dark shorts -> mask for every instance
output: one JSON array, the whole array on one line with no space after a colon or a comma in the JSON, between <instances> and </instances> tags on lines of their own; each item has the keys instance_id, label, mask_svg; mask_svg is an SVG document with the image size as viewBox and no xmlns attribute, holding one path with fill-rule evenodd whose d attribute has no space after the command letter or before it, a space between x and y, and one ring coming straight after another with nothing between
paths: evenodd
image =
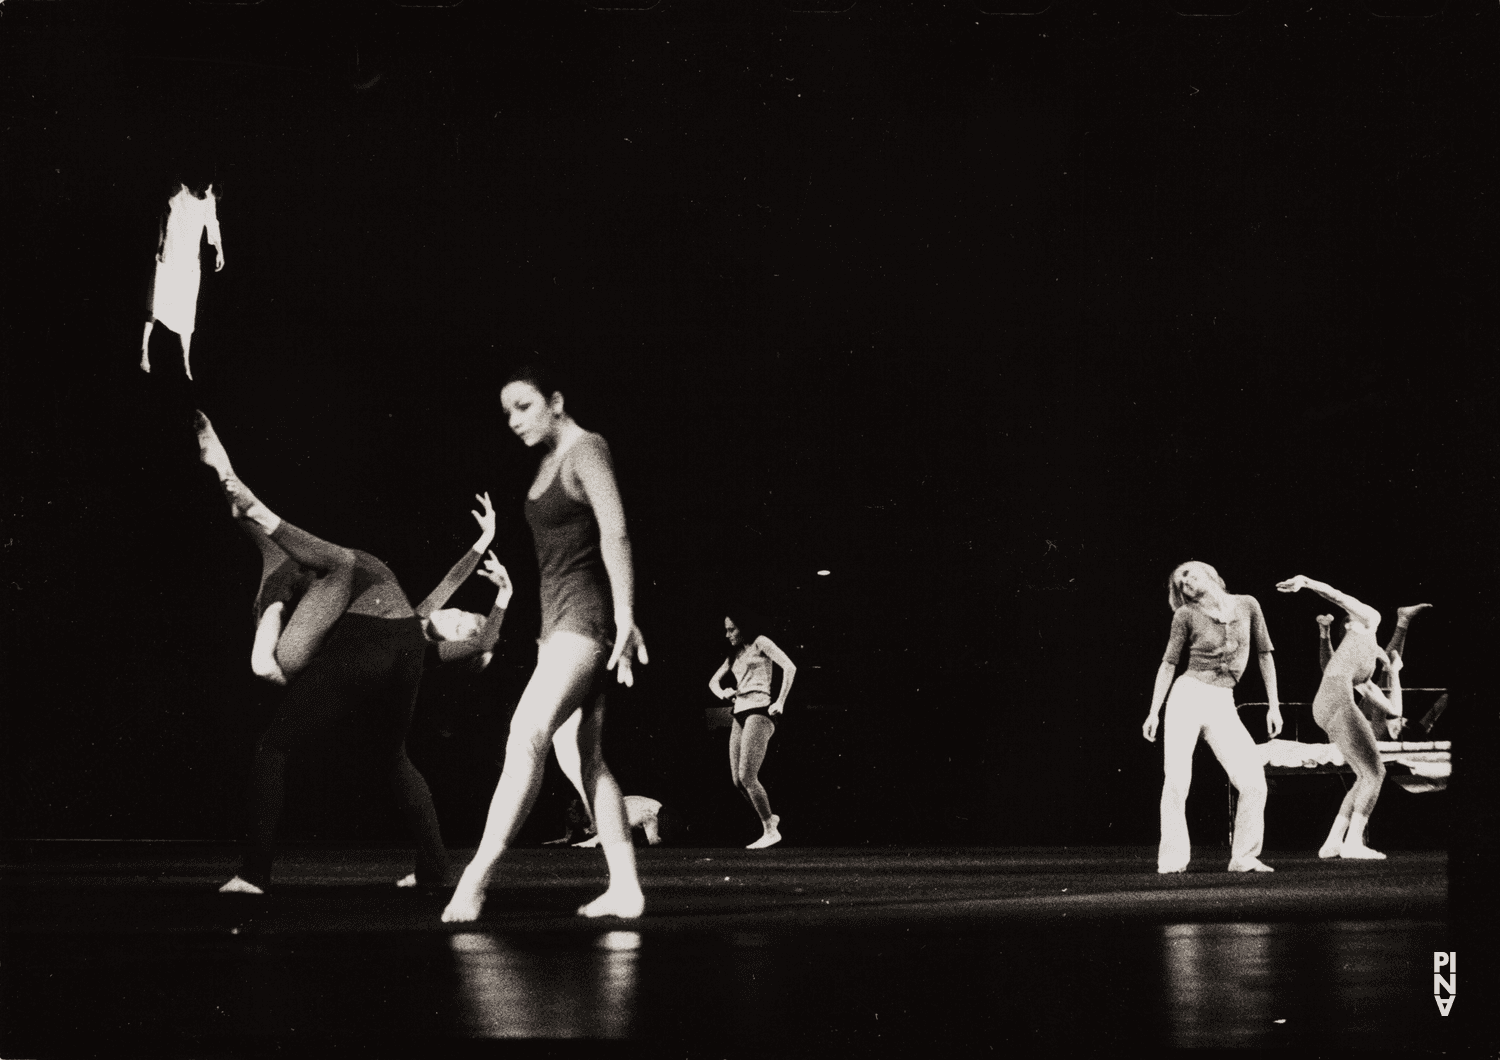
<instances>
[{"instance_id":1,"label":"dark shorts","mask_svg":"<svg viewBox=\"0 0 1500 1060\"><path fill-rule=\"evenodd\" d=\"M751 716L761 716L773 721L774 725L774 720L770 714L768 707L758 707L736 712L732 714L733 721L739 726L743 726L747 718Z\"/></svg>"}]
</instances>

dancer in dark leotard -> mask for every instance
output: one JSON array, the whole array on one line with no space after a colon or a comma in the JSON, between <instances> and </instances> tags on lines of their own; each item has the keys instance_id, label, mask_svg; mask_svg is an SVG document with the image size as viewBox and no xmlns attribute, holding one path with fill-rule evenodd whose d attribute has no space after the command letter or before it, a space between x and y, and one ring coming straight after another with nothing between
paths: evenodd
<instances>
[{"instance_id":1,"label":"dancer in dark leotard","mask_svg":"<svg viewBox=\"0 0 1500 1060\"><path fill-rule=\"evenodd\" d=\"M282 810L287 753L346 718L357 716L372 736L375 753L386 761L391 788L420 849L416 873L399 882L404 886L446 884L449 867L429 789L407 756L405 741L425 660L448 661L483 658L495 646L512 590L504 570L491 552L482 574L499 589L495 604L487 618L438 609L473 571L494 534L495 518L486 496L480 498L485 513L474 512L482 527L480 542L457 563L437 589L414 611L390 570L369 554L332 545L289 524L263 506L236 476L210 423L199 413L198 428L201 459L217 472L235 518L263 551L262 583L256 600L257 632L251 667L262 677L287 687L287 694L257 746L252 772L250 837L239 872L220 891L259 894L270 882L274 833ZM295 608L282 629L283 612L290 602Z\"/></svg>"},{"instance_id":2,"label":"dancer in dark leotard","mask_svg":"<svg viewBox=\"0 0 1500 1060\"><path fill-rule=\"evenodd\" d=\"M644 907L622 795L601 754L604 671L614 668L621 683L632 684L632 659L647 663L645 645L633 618L633 575L630 545L608 448L602 437L585 431L565 412L563 394L529 368L513 374L499 395L511 429L527 446L543 445L547 451L526 501L525 514L533 530L541 575L542 625L537 666L513 716L502 772L493 797L481 842L443 915L443 921L471 921L478 917L493 869L530 811L539 790L549 741L558 749L560 762L571 748L580 775L573 779L591 808L609 868L610 885L603 895L577 910L583 916L638 917Z\"/></svg>"},{"instance_id":3,"label":"dancer in dark leotard","mask_svg":"<svg viewBox=\"0 0 1500 1060\"><path fill-rule=\"evenodd\" d=\"M1325 584L1300 575L1276 585L1279 591L1291 593L1307 588L1348 612L1345 635L1325 668L1312 706L1314 719L1341 751L1356 777L1336 816L1330 835L1319 852L1320 856L1374 861L1386 857L1365 844L1365 828L1381 789L1386 771L1372 726L1355 702L1356 687L1378 705L1387 698L1372 681L1377 661L1386 666L1390 678L1388 700L1382 708L1389 715L1400 716L1402 707L1399 677L1400 657L1385 654L1375 640L1381 614L1372 607Z\"/></svg>"}]
</instances>

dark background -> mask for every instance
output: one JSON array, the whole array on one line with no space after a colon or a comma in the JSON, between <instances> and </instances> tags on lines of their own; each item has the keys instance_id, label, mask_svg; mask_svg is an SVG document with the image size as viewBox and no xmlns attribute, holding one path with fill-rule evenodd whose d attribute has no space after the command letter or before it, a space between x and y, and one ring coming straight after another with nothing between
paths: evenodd
<instances>
[{"instance_id":1,"label":"dark background","mask_svg":"<svg viewBox=\"0 0 1500 1060\"><path fill-rule=\"evenodd\" d=\"M509 368L541 351L573 366L567 407L612 444L630 523L650 666L612 704L606 756L626 789L679 807L696 842L748 842L755 821L729 785L723 733L703 726L727 602L747 599L772 614L771 635L802 668L763 773L792 843L1155 843L1161 750L1139 736L1170 618L1163 586L1173 564L1200 557L1265 607L1285 701L1309 701L1316 688L1315 597L1277 595L1275 581L1306 572L1379 607L1431 601L1411 632L1406 683L1455 690L1438 734L1460 742L1453 790L1417 797L1387 786L1376 841L1492 853L1493 817L1474 786L1492 733L1495 502L1494 5L1449 3L1425 20L1255 2L1237 18L1186 17L1164 2L1121 17L1062 1L1036 17L866 2L838 14L750 4L661 4L646 13L562 5L507 22L472 2L441 11L370 2L324 24L294 5L15 3L0 15L7 247L6 701L0 733L4 837L236 838L252 742L277 700L247 669L258 556L232 525L193 444L185 410L207 410L243 477L276 512L326 538L382 556L419 600L472 541L471 494L489 489L501 515L497 548L519 588L494 667L428 677L410 742L454 844L476 841L513 706L534 662L537 572L520 505L534 461L505 430L495 395ZM189 387L171 333L157 327L150 377L135 369L158 214L177 166L218 180L227 267L203 275ZM335 749L310 753L292 783L285 835L326 840L400 838L394 815L358 760ZM1267 853L1316 845L1344 789L1328 778L1278 784L1269 812ZM1224 775L1202 747L1191 818L1199 842L1223 841ZM566 787L554 768L523 841L559 835ZM482 611L486 585L475 580L454 602ZM1253 662L1237 697L1265 698Z\"/></svg>"}]
</instances>

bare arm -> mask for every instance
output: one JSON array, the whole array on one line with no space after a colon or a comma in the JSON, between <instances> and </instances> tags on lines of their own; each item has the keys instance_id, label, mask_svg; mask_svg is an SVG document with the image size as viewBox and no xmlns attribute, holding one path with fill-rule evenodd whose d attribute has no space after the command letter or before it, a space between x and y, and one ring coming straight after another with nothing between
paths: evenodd
<instances>
[{"instance_id":1,"label":"bare arm","mask_svg":"<svg viewBox=\"0 0 1500 1060\"><path fill-rule=\"evenodd\" d=\"M1154 742L1159 724L1161 709L1169 692L1176 674L1175 662L1163 662L1159 668L1154 685L1148 717L1143 726L1143 734L1147 740Z\"/></svg>"},{"instance_id":2,"label":"bare arm","mask_svg":"<svg viewBox=\"0 0 1500 1060\"><path fill-rule=\"evenodd\" d=\"M723 677L728 671L729 666L727 658L719 667L711 678L709 684L710 691L719 699L726 699L734 695L732 691L724 689L720 683Z\"/></svg>"},{"instance_id":3,"label":"bare arm","mask_svg":"<svg viewBox=\"0 0 1500 1060\"><path fill-rule=\"evenodd\" d=\"M1269 705L1267 717L1268 734L1273 739L1279 735L1283 727L1283 718L1280 710L1277 678L1273 652L1263 651L1258 654L1259 666L1266 692Z\"/></svg>"},{"instance_id":4,"label":"bare arm","mask_svg":"<svg viewBox=\"0 0 1500 1060\"><path fill-rule=\"evenodd\" d=\"M782 712L796 673L796 666L789 657L769 637L759 636L755 645L766 654L774 663L782 668L784 672L783 681L777 701L769 706L769 712L777 715Z\"/></svg>"},{"instance_id":5,"label":"bare arm","mask_svg":"<svg viewBox=\"0 0 1500 1060\"><path fill-rule=\"evenodd\" d=\"M483 626L474 635L462 640L437 642L438 657L444 663L469 659L492 651L497 644L505 616L513 591L506 572L493 553L489 553L482 575L497 586L497 596Z\"/></svg>"},{"instance_id":6,"label":"bare arm","mask_svg":"<svg viewBox=\"0 0 1500 1060\"><path fill-rule=\"evenodd\" d=\"M443 607L455 592L474 572L494 537L496 521L495 513L487 493L475 496L482 506L482 511L471 511L481 527L481 534L478 540L450 570L443 580L414 610L418 618L426 618L435 610Z\"/></svg>"},{"instance_id":7,"label":"bare arm","mask_svg":"<svg viewBox=\"0 0 1500 1060\"><path fill-rule=\"evenodd\" d=\"M1316 617L1319 625L1319 654L1320 672L1325 671L1328 664L1332 657L1333 651L1330 628L1333 620L1333 615L1324 615Z\"/></svg>"},{"instance_id":8,"label":"bare arm","mask_svg":"<svg viewBox=\"0 0 1500 1060\"><path fill-rule=\"evenodd\" d=\"M222 237L216 213L216 199L213 193L213 188L210 183L206 192L207 206L206 230L208 242L213 246L216 252L216 261L215 272L224 268L225 260L222 242Z\"/></svg>"},{"instance_id":9,"label":"bare arm","mask_svg":"<svg viewBox=\"0 0 1500 1060\"><path fill-rule=\"evenodd\" d=\"M1291 593L1307 588L1345 611L1358 622L1368 627L1373 631L1378 625L1380 618L1379 612L1358 600L1324 583L1298 575L1277 585L1279 591Z\"/></svg>"},{"instance_id":10,"label":"bare arm","mask_svg":"<svg viewBox=\"0 0 1500 1060\"><path fill-rule=\"evenodd\" d=\"M634 623L633 610L633 556L626 528L624 512L607 447L599 436L587 436L574 444L569 454L578 486L592 509L600 532L600 549L613 597L617 631L615 647L606 668L617 668L618 681L627 685L633 684L632 655L643 665L648 662L644 641Z\"/></svg>"}]
</instances>

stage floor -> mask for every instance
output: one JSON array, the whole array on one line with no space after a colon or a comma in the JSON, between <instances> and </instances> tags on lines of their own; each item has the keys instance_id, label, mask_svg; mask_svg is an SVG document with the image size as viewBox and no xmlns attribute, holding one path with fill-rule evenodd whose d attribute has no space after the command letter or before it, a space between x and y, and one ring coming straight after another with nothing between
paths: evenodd
<instances>
[{"instance_id":1,"label":"stage floor","mask_svg":"<svg viewBox=\"0 0 1500 1060\"><path fill-rule=\"evenodd\" d=\"M634 922L581 920L572 911L603 888L605 863L598 850L528 849L511 852L478 923L448 926L438 919L447 895L396 889L392 881L409 871L409 853L397 849L288 847L278 862L275 890L264 899L216 894L236 862L232 849L185 843L11 843L0 854L4 952L0 964L0 1056L47 1056L102 1042L146 1048L154 1055L233 1055L276 1050L402 1052L430 1038L619 1039L684 1045L692 1056L760 1048L796 1052L960 1042L1050 1049L1197 1046L1442 1048L1452 1029L1432 1001L1432 952L1448 947L1446 856L1396 852L1383 863L1322 862L1311 854L1267 857L1276 874L1225 874L1226 851L1203 851L1187 875L1157 876L1149 848L777 848L767 851L664 847L639 851L648 915Z\"/></svg>"}]
</instances>

